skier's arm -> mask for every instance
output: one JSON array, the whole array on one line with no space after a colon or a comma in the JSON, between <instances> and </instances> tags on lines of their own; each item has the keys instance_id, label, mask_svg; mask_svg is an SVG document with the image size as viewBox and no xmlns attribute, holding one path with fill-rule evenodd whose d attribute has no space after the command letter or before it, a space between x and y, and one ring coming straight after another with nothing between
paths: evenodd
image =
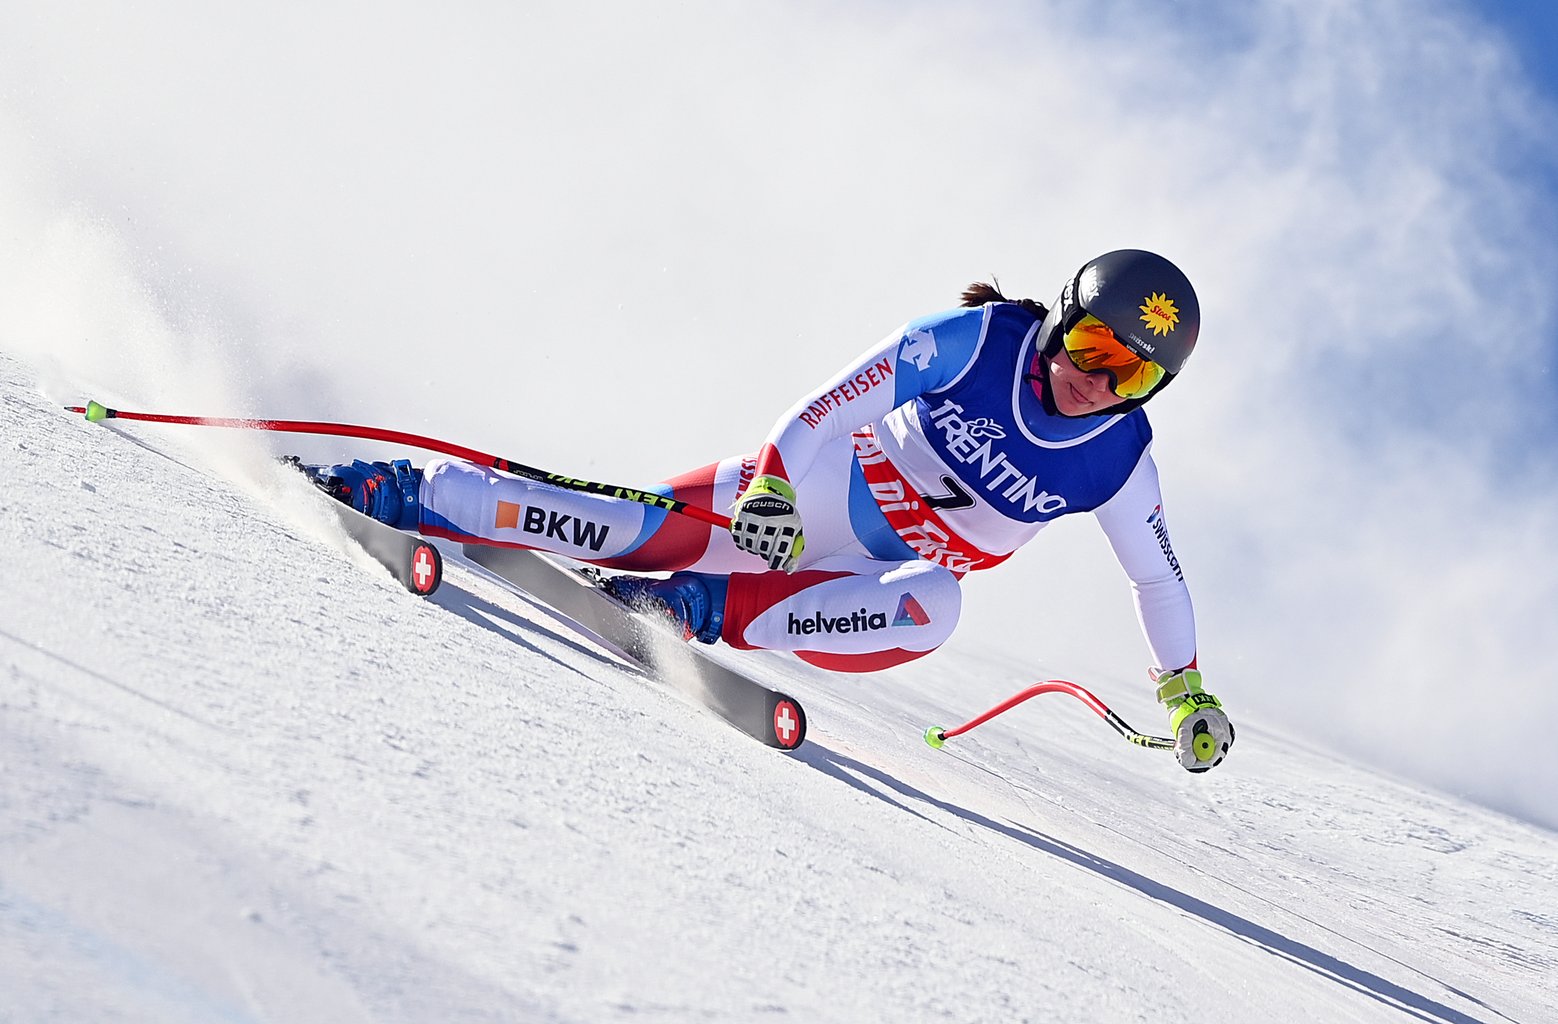
<instances>
[{"instance_id":1,"label":"skier's arm","mask_svg":"<svg viewBox=\"0 0 1558 1024\"><path fill-rule=\"evenodd\" d=\"M739 547L765 560L771 569L793 572L799 565L806 545L792 481L802 478L823 446L887 415L894 408L955 381L976 357L985 328L986 314L984 308L959 309L912 322L892 334L799 401L778 420L760 451L754 479L732 507L731 534Z\"/></svg>"},{"instance_id":2,"label":"skier's arm","mask_svg":"<svg viewBox=\"0 0 1558 1024\"><path fill-rule=\"evenodd\" d=\"M1131 580L1139 621L1158 668L1174 671L1194 664L1197 652L1192 602L1178 561L1172 550L1164 517L1158 473L1149 453L1145 452L1120 491L1094 511L1122 567Z\"/></svg>"},{"instance_id":3,"label":"skier's arm","mask_svg":"<svg viewBox=\"0 0 1558 1024\"><path fill-rule=\"evenodd\" d=\"M789 482L802 476L825 444L880 419L893 409L917 397L950 384L965 371L977 353L985 325L985 309L969 307L916 320L895 331L796 403L777 420L760 452L757 474L775 476Z\"/></svg>"}]
</instances>

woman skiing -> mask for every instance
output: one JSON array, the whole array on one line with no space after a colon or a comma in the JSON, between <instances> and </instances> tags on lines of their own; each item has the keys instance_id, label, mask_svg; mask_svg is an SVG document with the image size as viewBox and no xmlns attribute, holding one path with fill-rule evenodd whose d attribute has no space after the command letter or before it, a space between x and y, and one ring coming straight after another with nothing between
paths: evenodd
<instances>
[{"instance_id":1,"label":"woman skiing","mask_svg":"<svg viewBox=\"0 0 1558 1024\"><path fill-rule=\"evenodd\" d=\"M646 505L548 486L459 460L433 460L420 472L404 460L336 466L315 472L317 481L339 499L391 525L461 542L535 548L630 572L671 572L668 578L616 575L605 586L624 601L674 617L689 640L792 652L810 663L840 671L872 671L924 656L948 639L959 617L961 576L999 564L1056 517L1093 512L1129 577L1182 766L1200 772L1222 763L1235 735L1218 701L1200 685L1191 599L1168 537L1144 404L1179 374L1196 343L1200 310L1191 284L1171 262L1147 251L1121 249L1084 263L1050 310L1030 300L1009 301L991 284L970 285L959 308L911 321L781 415L757 454L731 458L664 483L657 492L703 507L733 510L730 534ZM1215 741L1196 755L1190 740L1203 732Z\"/></svg>"}]
</instances>

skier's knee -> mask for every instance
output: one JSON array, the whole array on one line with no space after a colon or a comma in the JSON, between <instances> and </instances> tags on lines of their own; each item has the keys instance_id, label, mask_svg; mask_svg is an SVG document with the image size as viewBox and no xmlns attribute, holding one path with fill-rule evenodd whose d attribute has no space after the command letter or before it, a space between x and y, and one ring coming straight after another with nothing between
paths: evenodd
<instances>
[{"instance_id":1,"label":"skier's knee","mask_svg":"<svg viewBox=\"0 0 1558 1024\"><path fill-rule=\"evenodd\" d=\"M732 576L726 608L724 640L735 647L790 650L809 662L842 671L873 671L918 658L940 646L952 634L961 612L961 591L957 579L947 568L918 560L895 565L879 573L835 572L819 569L790 574L770 573Z\"/></svg>"},{"instance_id":2,"label":"skier's knee","mask_svg":"<svg viewBox=\"0 0 1558 1024\"><path fill-rule=\"evenodd\" d=\"M873 672L905 664L925 656L937 649L953 634L961 613L961 589L956 577L943 567L924 562L910 564L883 575L881 581L890 599L885 607L894 605L893 594L897 592L896 605L885 629L871 634L879 649L846 653L820 651L797 651L797 656L808 663L834 671L847 672Z\"/></svg>"}]
</instances>

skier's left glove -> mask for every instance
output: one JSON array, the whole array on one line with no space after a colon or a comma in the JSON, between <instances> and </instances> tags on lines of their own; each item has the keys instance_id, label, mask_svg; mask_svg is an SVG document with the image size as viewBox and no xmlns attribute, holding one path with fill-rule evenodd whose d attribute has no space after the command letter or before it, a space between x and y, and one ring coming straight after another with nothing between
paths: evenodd
<instances>
[{"instance_id":1,"label":"skier's left glove","mask_svg":"<svg viewBox=\"0 0 1558 1024\"><path fill-rule=\"evenodd\" d=\"M796 508L796 494L792 485L781 477L765 474L755 477L733 507L731 532L737 546L764 559L771 569L793 572L804 549L800 517Z\"/></svg>"},{"instance_id":2,"label":"skier's left glove","mask_svg":"<svg viewBox=\"0 0 1558 1024\"><path fill-rule=\"evenodd\" d=\"M1235 739L1234 729L1216 697L1202 690L1202 673L1192 667L1176 671L1153 674L1153 681L1159 684L1157 698L1170 712L1170 725L1175 737L1175 752L1182 766L1192 772L1204 772L1222 763Z\"/></svg>"}]
</instances>

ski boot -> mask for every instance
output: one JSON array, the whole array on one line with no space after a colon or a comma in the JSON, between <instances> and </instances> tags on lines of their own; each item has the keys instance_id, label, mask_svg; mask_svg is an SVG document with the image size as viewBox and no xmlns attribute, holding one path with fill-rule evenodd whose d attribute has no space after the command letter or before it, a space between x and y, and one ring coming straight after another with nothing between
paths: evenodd
<instances>
[{"instance_id":1,"label":"ski boot","mask_svg":"<svg viewBox=\"0 0 1558 1024\"><path fill-rule=\"evenodd\" d=\"M412 467L409 459L370 463L360 460L332 466L303 465L297 456L286 456L282 461L300 470L318 487L337 500L368 516L397 529L414 530L418 528L420 515L419 491L423 472Z\"/></svg>"},{"instance_id":2,"label":"ski boot","mask_svg":"<svg viewBox=\"0 0 1558 1024\"><path fill-rule=\"evenodd\" d=\"M695 640L707 644L715 644L721 636L726 585L725 577L679 571L666 579L625 575L606 578L601 585L603 590L612 597L635 610L662 615L672 621L680 631L684 640Z\"/></svg>"}]
</instances>

